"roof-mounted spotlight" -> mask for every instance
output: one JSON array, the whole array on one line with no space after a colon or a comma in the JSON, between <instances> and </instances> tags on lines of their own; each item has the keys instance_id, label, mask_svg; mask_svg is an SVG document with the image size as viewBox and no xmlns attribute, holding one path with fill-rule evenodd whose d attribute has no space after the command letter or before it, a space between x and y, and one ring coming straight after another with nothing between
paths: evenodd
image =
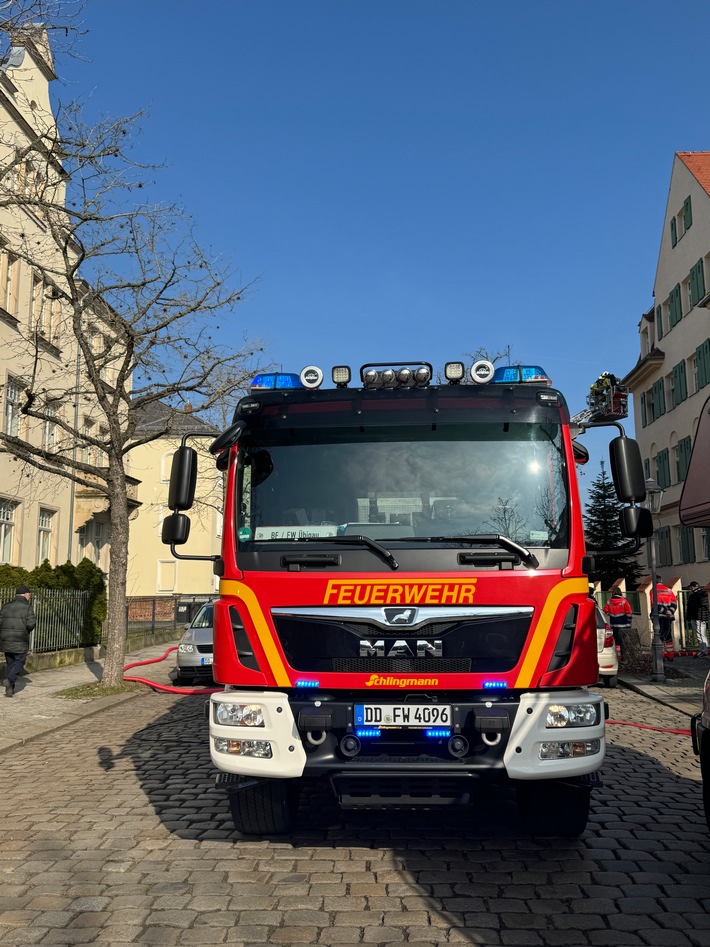
<instances>
[{"instance_id":1,"label":"roof-mounted spotlight","mask_svg":"<svg viewBox=\"0 0 710 947\"><path fill-rule=\"evenodd\" d=\"M333 383L339 388L346 388L351 380L351 370L349 366L343 365L341 366L333 366L331 374Z\"/></svg>"},{"instance_id":2,"label":"roof-mounted spotlight","mask_svg":"<svg viewBox=\"0 0 710 947\"><path fill-rule=\"evenodd\" d=\"M487 360L483 359L475 362L471 368L471 379L477 384L487 384L493 379L495 372L494 364Z\"/></svg>"},{"instance_id":3,"label":"roof-mounted spotlight","mask_svg":"<svg viewBox=\"0 0 710 947\"><path fill-rule=\"evenodd\" d=\"M300 374L300 380L304 388L311 389L315 389L319 388L323 381L324 376L322 370L316 366L311 365L304 368Z\"/></svg>"},{"instance_id":4,"label":"roof-mounted spotlight","mask_svg":"<svg viewBox=\"0 0 710 947\"><path fill-rule=\"evenodd\" d=\"M444 373L445 377L450 384L458 384L465 378L465 367L463 362L446 362L444 369Z\"/></svg>"},{"instance_id":5,"label":"roof-mounted spotlight","mask_svg":"<svg viewBox=\"0 0 710 947\"><path fill-rule=\"evenodd\" d=\"M430 366L421 365L414 371L414 379L416 384L421 387L428 385L432 376L432 371Z\"/></svg>"}]
</instances>

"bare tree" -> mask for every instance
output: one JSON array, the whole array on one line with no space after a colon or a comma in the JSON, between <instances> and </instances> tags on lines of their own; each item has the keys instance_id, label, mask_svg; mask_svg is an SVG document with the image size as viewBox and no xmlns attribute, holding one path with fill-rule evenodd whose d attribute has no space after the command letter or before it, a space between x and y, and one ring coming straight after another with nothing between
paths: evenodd
<instances>
[{"instance_id":1,"label":"bare tree","mask_svg":"<svg viewBox=\"0 0 710 947\"><path fill-rule=\"evenodd\" d=\"M33 274L30 320L13 325L12 359L21 394L19 409L25 422L0 434L0 453L8 453L38 471L65 478L103 497L110 521L108 640L103 682L111 686L121 682L125 652L125 605L130 511L135 484L130 475L130 451L171 433L171 411L162 412L165 422L141 428L140 419L156 403L177 409L190 402L195 413L209 415L240 394L260 357L261 345L244 334L236 349L219 343L223 327L234 331L234 310L245 289L235 284L226 261L204 251L195 238L192 221L179 206L154 203L145 198L157 168L137 162L131 149L143 115L85 123L80 105L65 105L54 114L40 102L22 102L19 88L16 115L2 117L0 164L0 224L6 244ZM39 436L51 426L53 438ZM38 49L46 34L34 37Z\"/></svg>"}]
</instances>

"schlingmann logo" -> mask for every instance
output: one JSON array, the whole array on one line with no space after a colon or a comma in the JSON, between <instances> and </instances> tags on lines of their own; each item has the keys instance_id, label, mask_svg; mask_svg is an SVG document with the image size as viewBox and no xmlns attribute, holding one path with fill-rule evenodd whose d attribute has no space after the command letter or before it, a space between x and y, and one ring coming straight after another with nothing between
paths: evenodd
<instances>
[{"instance_id":1,"label":"schlingmann logo","mask_svg":"<svg viewBox=\"0 0 710 947\"><path fill-rule=\"evenodd\" d=\"M386 676L376 674L372 674L369 680L365 682L365 687L398 687L402 688L414 686L438 686L439 682L439 678L425 678L421 677L413 678Z\"/></svg>"}]
</instances>

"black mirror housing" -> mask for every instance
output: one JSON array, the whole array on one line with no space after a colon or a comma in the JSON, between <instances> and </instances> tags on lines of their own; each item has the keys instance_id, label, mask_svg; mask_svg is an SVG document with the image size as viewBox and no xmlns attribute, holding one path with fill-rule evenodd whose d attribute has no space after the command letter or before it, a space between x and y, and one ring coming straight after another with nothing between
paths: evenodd
<instances>
[{"instance_id":1,"label":"black mirror housing","mask_svg":"<svg viewBox=\"0 0 710 947\"><path fill-rule=\"evenodd\" d=\"M609 444L611 473L618 499L622 502L631 503L636 503L644 501L646 497L645 474L639 446L636 440L624 436L620 436L613 439Z\"/></svg>"},{"instance_id":2,"label":"black mirror housing","mask_svg":"<svg viewBox=\"0 0 710 947\"><path fill-rule=\"evenodd\" d=\"M623 536L628 538L643 539L652 537L654 531L652 515L649 510L638 506L624 507L620 512L620 528Z\"/></svg>"},{"instance_id":3,"label":"black mirror housing","mask_svg":"<svg viewBox=\"0 0 710 947\"><path fill-rule=\"evenodd\" d=\"M190 509L194 501L197 473L197 453L193 448L183 445L174 452L171 470L168 499L168 505L171 510L178 511Z\"/></svg>"},{"instance_id":4,"label":"black mirror housing","mask_svg":"<svg viewBox=\"0 0 710 947\"><path fill-rule=\"evenodd\" d=\"M165 518L162 525L161 538L162 542L167 545L182 545L186 543L189 537L190 529L190 520L188 516L183 513L172 513Z\"/></svg>"}]
</instances>

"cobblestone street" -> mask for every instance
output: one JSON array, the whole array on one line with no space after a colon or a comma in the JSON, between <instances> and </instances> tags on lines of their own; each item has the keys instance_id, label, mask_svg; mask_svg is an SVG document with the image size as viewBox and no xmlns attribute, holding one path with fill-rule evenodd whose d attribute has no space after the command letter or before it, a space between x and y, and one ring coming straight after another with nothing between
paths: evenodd
<instances>
[{"instance_id":1,"label":"cobblestone street","mask_svg":"<svg viewBox=\"0 0 710 947\"><path fill-rule=\"evenodd\" d=\"M2 755L0 942L8 944L388 944L575 945L710 945L710 843L702 814L699 772L688 737L611 723L603 789L595 793L592 820L582 840L532 839L521 832L513 799L484 792L471 813L341 812L320 786L304 792L295 834L272 840L235 840L224 796L214 788L201 698L146 693ZM606 691L612 719L684 730L688 717L627 690Z\"/></svg>"}]
</instances>

